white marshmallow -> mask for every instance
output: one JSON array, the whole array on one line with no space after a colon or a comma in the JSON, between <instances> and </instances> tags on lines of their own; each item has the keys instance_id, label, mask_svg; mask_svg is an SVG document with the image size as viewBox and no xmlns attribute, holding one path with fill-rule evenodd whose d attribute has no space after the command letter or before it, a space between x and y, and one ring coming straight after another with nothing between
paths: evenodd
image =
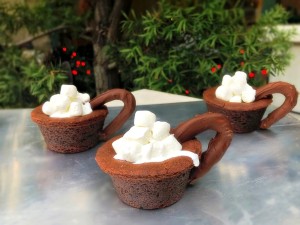
<instances>
[{"instance_id":1,"label":"white marshmallow","mask_svg":"<svg viewBox=\"0 0 300 225\"><path fill-rule=\"evenodd\" d=\"M236 71L233 77L232 77L235 82L240 84L242 85L246 85L247 83L247 74L245 72L241 71Z\"/></svg>"},{"instance_id":2,"label":"white marshmallow","mask_svg":"<svg viewBox=\"0 0 300 225\"><path fill-rule=\"evenodd\" d=\"M152 129L152 138L155 140L161 140L167 137L170 133L170 124L166 122L156 121L153 126Z\"/></svg>"},{"instance_id":3,"label":"white marshmallow","mask_svg":"<svg viewBox=\"0 0 300 225\"><path fill-rule=\"evenodd\" d=\"M81 104L77 102L72 102L70 105L68 113L69 113L70 117L75 116L82 116L83 114L83 109L82 104Z\"/></svg>"},{"instance_id":4,"label":"white marshmallow","mask_svg":"<svg viewBox=\"0 0 300 225\"><path fill-rule=\"evenodd\" d=\"M237 81L233 81L230 86L230 90L233 96L234 95L241 95L241 94L245 87L245 84L242 83Z\"/></svg>"},{"instance_id":5,"label":"white marshmallow","mask_svg":"<svg viewBox=\"0 0 300 225\"><path fill-rule=\"evenodd\" d=\"M247 84L247 75L245 72L241 71L237 71L234 75L234 76L230 77L229 75L224 75L222 81L222 85L217 88L215 93L217 98L227 101L232 102L242 102L249 103L254 101L256 92L251 86Z\"/></svg>"},{"instance_id":6,"label":"white marshmallow","mask_svg":"<svg viewBox=\"0 0 300 225\"><path fill-rule=\"evenodd\" d=\"M150 152L152 148L151 144L143 145L138 145L138 143L133 142L129 142L130 144L130 158L126 161L135 162L142 161L146 159L149 154L150 156Z\"/></svg>"},{"instance_id":7,"label":"white marshmallow","mask_svg":"<svg viewBox=\"0 0 300 225\"><path fill-rule=\"evenodd\" d=\"M233 77L232 76L233 82L231 84L230 88L232 92L233 95L241 95L242 91L245 89L245 85L247 85L247 77L246 73L239 71L237 71Z\"/></svg>"},{"instance_id":8,"label":"white marshmallow","mask_svg":"<svg viewBox=\"0 0 300 225\"><path fill-rule=\"evenodd\" d=\"M246 84L244 88L246 90L255 90L253 87L248 84Z\"/></svg>"},{"instance_id":9,"label":"white marshmallow","mask_svg":"<svg viewBox=\"0 0 300 225\"><path fill-rule=\"evenodd\" d=\"M229 102L233 102L240 103L242 102L242 100L241 96L237 95L233 96L229 101Z\"/></svg>"},{"instance_id":10,"label":"white marshmallow","mask_svg":"<svg viewBox=\"0 0 300 225\"><path fill-rule=\"evenodd\" d=\"M113 142L112 145L114 149L117 154L113 157L116 159L120 159L125 160L131 162L135 162L136 158L142 154L142 146L141 144L136 142L130 141L122 137L122 138L119 139Z\"/></svg>"},{"instance_id":11,"label":"white marshmallow","mask_svg":"<svg viewBox=\"0 0 300 225\"><path fill-rule=\"evenodd\" d=\"M92 113L92 109L90 104L89 102L90 98L88 94L84 93L84 94L78 92L76 86L72 85L62 85L61 88L60 94L56 94L52 96L51 95L50 101L44 103L42 109L43 112L48 115L52 117L65 118L63 117L79 116L86 115Z\"/></svg>"},{"instance_id":12,"label":"white marshmallow","mask_svg":"<svg viewBox=\"0 0 300 225\"><path fill-rule=\"evenodd\" d=\"M50 102L48 101L44 103L42 107L43 114L44 112L46 115L50 115L54 113L55 112L55 108L57 108Z\"/></svg>"},{"instance_id":13,"label":"white marshmallow","mask_svg":"<svg viewBox=\"0 0 300 225\"><path fill-rule=\"evenodd\" d=\"M151 157L151 153L153 148L153 144L151 143L149 143L145 145L142 145L142 147L141 151L133 153L132 153L134 158L134 162L138 164L138 163L142 163L146 161Z\"/></svg>"},{"instance_id":14,"label":"white marshmallow","mask_svg":"<svg viewBox=\"0 0 300 225\"><path fill-rule=\"evenodd\" d=\"M217 98L225 101L229 101L232 96L232 95L229 88L225 86L219 86L216 90L215 94Z\"/></svg>"},{"instance_id":15,"label":"white marshmallow","mask_svg":"<svg viewBox=\"0 0 300 225\"><path fill-rule=\"evenodd\" d=\"M176 152L181 150L182 148L182 146L177 140L174 136L175 135L170 135L161 141L162 143L165 147L165 151L167 154L171 154L172 152Z\"/></svg>"},{"instance_id":16,"label":"white marshmallow","mask_svg":"<svg viewBox=\"0 0 300 225\"><path fill-rule=\"evenodd\" d=\"M78 93L77 90L76 86L72 85L65 85L64 83L61 87L60 94L63 95L68 96L70 98L76 98Z\"/></svg>"},{"instance_id":17,"label":"white marshmallow","mask_svg":"<svg viewBox=\"0 0 300 225\"><path fill-rule=\"evenodd\" d=\"M133 141L135 141L141 144L145 144L149 143L149 142L151 135L151 130L147 127L142 127L134 126L130 128L130 130L125 133L123 137L128 140Z\"/></svg>"},{"instance_id":18,"label":"white marshmallow","mask_svg":"<svg viewBox=\"0 0 300 225\"><path fill-rule=\"evenodd\" d=\"M164 155L165 147L165 145L160 141L156 141L152 143L152 149L151 156L152 158L156 158L156 160L160 160L158 159Z\"/></svg>"},{"instance_id":19,"label":"white marshmallow","mask_svg":"<svg viewBox=\"0 0 300 225\"><path fill-rule=\"evenodd\" d=\"M82 103L86 103L90 101L90 97L89 94L85 93L78 93L77 97Z\"/></svg>"},{"instance_id":20,"label":"white marshmallow","mask_svg":"<svg viewBox=\"0 0 300 225\"><path fill-rule=\"evenodd\" d=\"M186 156L191 157L195 166L199 164L199 158L197 154L191 152L186 153L185 151L181 151L182 147L181 145L174 136L169 134L170 130L170 125L165 122L155 121L156 115L148 111L137 111L136 113L137 121L133 127L123 135L123 137L113 142L112 145L114 149L117 154L114 157L115 159L124 160L135 163L160 162L173 157L180 156ZM151 117L150 121L146 119ZM155 138L154 139L153 134L156 134ZM162 139L165 135L166 137Z\"/></svg>"},{"instance_id":21,"label":"white marshmallow","mask_svg":"<svg viewBox=\"0 0 300 225\"><path fill-rule=\"evenodd\" d=\"M83 104L83 108L82 106L83 110L83 115L86 115L92 113L92 111L93 111L89 102L85 102L87 103Z\"/></svg>"},{"instance_id":22,"label":"white marshmallow","mask_svg":"<svg viewBox=\"0 0 300 225\"><path fill-rule=\"evenodd\" d=\"M55 111L60 111L62 112L67 111L68 108L70 104L70 100L67 96L58 94L53 95L50 99L50 103L54 106L55 106Z\"/></svg>"},{"instance_id":23,"label":"white marshmallow","mask_svg":"<svg viewBox=\"0 0 300 225\"><path fill-rule=\"evenodd\" d=\"M147 127L151 128L153 125L156 119L156 115L154 113L144 110L146 111L138 111L135 113L134 124L136 126Z\"/></svg>"},{"instance_id":24,"label":"white marshmallow","mask_svg":"<svg viewBox=\"0 0 300 225\"><path fill-rule=\"evenodd\" d=\"M222 84L220 85L224 86L228 86L227 87L231 84L232 80L232 77L229 75L224 75L222 79Z\"/></svg>"},{"instance_id":25,"label":"white marshmallow","mask_svg":"<svg viewBox=\"0 0 300 225\"><path fill-rule=\"evenodd\" d=\"M249 85L248 86L242 93L242 96L241 97L243 102L248 103L255 101L256 90L254 89Z\"/></svg>"},{"instance_id":26,"label":"white marshmallow","mask_svg":"<svg viewBox=\"0 0 300 225\"><path fill-rule=\"evenodd\" d=\"M127 146L128 139L127 141L124 137L122 137L118 139L112 143L112 145L115 151L118 155L120 154L124 154L129 151L125 151L129 148L125 147Z\"/></svg>"}]
</instances>

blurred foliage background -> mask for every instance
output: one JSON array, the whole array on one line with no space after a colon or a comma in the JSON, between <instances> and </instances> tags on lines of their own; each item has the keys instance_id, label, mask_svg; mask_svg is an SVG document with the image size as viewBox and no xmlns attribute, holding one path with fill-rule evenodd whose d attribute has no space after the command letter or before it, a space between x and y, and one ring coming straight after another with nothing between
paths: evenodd
<instances>
[{"instance_id":1,"label":"blurred foliage background","mask_svg":"<svg viewBox=\"0 0 300 225\"><path fill-rule=\"evenodd\" d=\"M161 1L117 0L110 1L92 0L39 0L24 0L16 2L0 0L0 108L33 107L45 101L54 93L58 92L61 84L68 83L76 85L79 91L89 93L92 97L108 89L117 87L131 90L146 88L179 94L201 97L203 90L219 83L223 75L227 73L231 74L238 69L248 73L250 84L257 86L268 83L268 77L280 74L291 60L289 52L291 32L284 32L277 29L277 24L286 24L294 14L289 13L281 6L270 5L265 9L266 1L258 0L237 1L229 0L165 0ZM103 3L108 3L109 13L103 13Z\"/></svg>"}]
</instances>

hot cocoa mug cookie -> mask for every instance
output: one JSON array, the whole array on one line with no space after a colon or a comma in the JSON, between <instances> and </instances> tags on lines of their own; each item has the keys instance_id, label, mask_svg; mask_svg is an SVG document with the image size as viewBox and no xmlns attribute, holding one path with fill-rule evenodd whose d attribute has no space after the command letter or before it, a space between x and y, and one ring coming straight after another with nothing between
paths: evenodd
<instances>
[{"instance_id":1,"label":"hot cocoa mug cookie","mask_svg":"<svg viewBox=\"0 0 300 225\"><path fill-rule=\"evenodd\" d=\"M91 100L90 104L93 111L89 114L82 116L78 116L66 118L56 118L50 117L42 112L42 106L35 107L31 113L31 119L38 125L46 143L48 149L60 153L75 153L85 151L91 148L100 142L106 140L118 130L124 124L134 111L136 105L134 96L129 92L123 89L112 89L100 95ZM124 104L123 108L117 116L104 128L103 127L105 119L108 114L108 108L103 104L115 100L121 100Z\"/></svg>"},{"instance_id":2,"label":"hot cocoa mug cookie","mask_svg":"<svg viewBox=\"0 0 300 225\"><path fill-rule=\"evenodd\" d=\"M256 89L255 100L254 102L246 103L242 103L230 102L222 100L217 98L215 92L217 87L207 89L203 94L203 98L206 103L208 111L211 112L221 113L227 117L230 121L232 125L234 132L239 133L244 133L251 132L258 129L267 129L273 124L282 118L288 113L292 110L297 103L298 94L296 88L292 85L288 83L284 82L273 82L265 85ZM278 108L269 113L266 118L262 119L265 112L267 108L272 102L272 94L274 94L277 93L284 95L285 99L284 103Z\"/></svg>"},{"instance_id":3,"label":"hot cocoa mug cookie","mask_svg":"<svg viewBox=\"0 0 300 225\"><path fill-rule=\"evenodd\" d=\"M195 168L193 161L190 157L182 156L173 157L160 162L150 162L137 164L123 160L115 159L116 153L112 145L117 140L123 136L115 137L103 144L98 150L96 156L96 160L100 168L111 177L115 189L120 199L125 203L135 208L150 209L155 209L170 206L181 199L188 184L192 183L206 174L223 156L231 142L233 134L230 123L226 117L220 114L214 113L205 113L184 122L172 130L174 137L181 143L182 149L198 154L200 165ZM194 137L198 134L209 129L216 131L216 136L210 142L206 151L202 153L201 143Z\"/></svg>"}]
</instances>

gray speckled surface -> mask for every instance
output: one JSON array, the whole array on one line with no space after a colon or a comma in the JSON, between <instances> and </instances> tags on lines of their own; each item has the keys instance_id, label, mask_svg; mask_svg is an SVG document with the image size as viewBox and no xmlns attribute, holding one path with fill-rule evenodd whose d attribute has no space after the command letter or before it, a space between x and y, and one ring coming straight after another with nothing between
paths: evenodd
<instances>
[{"instance_id":1,"label":"gray speckled surface","mask_svg":"<svg viewBox=\"0 0 300 225\"><path fill-rule=\"evenodd\" d=\"M46 149L43 139L37 127L30 119L30 108L21 110L0 110L0 225L73 224L83 224L87 225L98 224L146 224L194 224L217 225L225 224L244 225L289 225L300 224L300 121L289 115L266 131L257 131L247 134L236 134L231 145L221 161L203 178L192 187L188 187L185 194L181 200L168 208L157 210L142 210L131 208L120 201L114 191L109 177L99 169L94 159L97 149L101 144L86 152L69 155L65 155L52 152ZM168 121L174 126L198 113L204 113L206 109L203 102L140 106L136 109L147 109L156 113L159 120ZM202 141L205 150L209 140L215 133L205 132L197 137ZM120 108L111 106L108 121L116 114ZM122 133L132 125L132 117L118 133Z\"/></svg>"}]
</instances>

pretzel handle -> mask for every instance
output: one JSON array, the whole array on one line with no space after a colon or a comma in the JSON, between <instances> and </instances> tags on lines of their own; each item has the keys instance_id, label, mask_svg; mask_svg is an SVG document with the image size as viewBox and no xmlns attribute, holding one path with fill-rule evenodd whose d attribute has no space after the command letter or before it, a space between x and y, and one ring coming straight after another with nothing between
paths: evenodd
<instances>
[{"instance_id":1,"label":"pretzel handle","mask_svg":"<svg viewBox=\"0 0 300 225\"><path fill-rule=\"evenodd\" d=\"M228 148L231 142L233 134L232 128L230 122L223 114L215 113L208 112L201 115L199 115L178 125L174 130L174 135L180 143L193 139L198 134L204 131L209 130L213 130L217 132L214 138L211 139L209 143L208 148L200 157L200 163L199 167L195 167L192 171L190 178L190 183L203 176L221 159Z\"/></svg>"},{"instance_id":2,"label":"pretzel handle","mask_svg":"<svg viewBox=\"0 0 300 225\"><path fill-rule=\"evenodd\" d=\"M254 100L258 100L266 97L273 94L278 93L282 94L285 96L285 100L282 105L278 108L277 108L270 113L269 113L267 117L261 121L260 128L262 129L266 129L270 127L270 126L282 118L294 108L297 103L298 94L296 89L295 86L288 83L279 81L280 82L275 82L269 83L264 86L260 87L256 90L256 99Z\"/></svg>"},{"instance_id":3,"label":"pretzel handle","mask_svg":"<svg viewBox=\"0 0 300 225\"><path fill-rule=\"evenodd\" d=\"M99 135L99 139L102 141L106 140L114 133L119 130L122 126L132 114L133 113L135 109L136 103L135 99L131 92L128 91L124 89L111 89L97 96L93 99L92 99L90 103L93 110L100 107L106 103L115 100L121 100L124 104L123 108L122 109L119 113L103 130Z\"/></svg>"}]
</instances>

